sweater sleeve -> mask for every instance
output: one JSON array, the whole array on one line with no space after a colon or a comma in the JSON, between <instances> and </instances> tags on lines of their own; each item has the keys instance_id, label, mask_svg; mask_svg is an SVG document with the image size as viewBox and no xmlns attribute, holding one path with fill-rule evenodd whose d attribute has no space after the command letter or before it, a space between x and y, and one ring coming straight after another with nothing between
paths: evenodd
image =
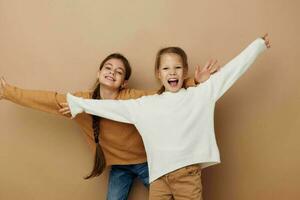
<instances>
[{"instance_id":1,"label":"sweater sleeve","mask_svg":"<svg viewBox=\"0 0 300 200\"><path fill-rule=\"evenodd\" d=\"M4 99L23 106L45 112L59 115L63 116L58 110L61 108L60 103L65 103L66 101L66 95L55 92L49 91L31 90L23 89L13 86L6 84L5 88L4 89ZM74 95L77 95L82 96L81 92L79 92Z\"/></svg>"},{"instance_id":2,"label":"sweater sleeve","mask_svg":"<svg viewBox=\"0 0 300 200\"><path fill-rule=\"evenodd\" d=\"M109 119L120 122L134 124L133 110L137 101L132 99L130 100L99 100L85 99L78 97L72 95L68 93L67 96L67 102L68 102L72 117L74 118L77 114L84 112L94 115Z\"/></svg>"},{"instance_id":3,"label":"sweater sleeve","mask_svg":"<svg viewBox=\"0 0 300 200\"><path fill-rule=\"evenodd\" d=\"M130 99L135 99L145 96L153 95L157 93L157 90L140 90L131 88L129 89L124 89L120 91L119 95L119 99L125 100Z\"/></svg>"},{"instance_id":4,"label":"sweater sleeve","mask_svg":"<svg viewBox=\"0 0 300 200\"><path fill-rule=\"evenodd\" d=\"M213 98L215 101L219 99L233 84L254 62L260 53L261 54L266 48L265 42L263 39L259 38L253 42L246 48L237 56L220 69L220 71L211 76L211 78L207 81L211 84L212 90L212 94Z\"/></svg>"}]
</instances>

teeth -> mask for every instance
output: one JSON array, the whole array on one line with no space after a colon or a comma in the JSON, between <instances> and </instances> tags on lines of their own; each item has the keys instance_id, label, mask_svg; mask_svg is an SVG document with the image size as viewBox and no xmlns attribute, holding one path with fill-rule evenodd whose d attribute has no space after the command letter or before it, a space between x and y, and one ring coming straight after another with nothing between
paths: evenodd
<instances>
[{"instance_id":1,"label":"teeth","mask_svg":"<svg viewBox=\"0 0 300 200\"><path fill-rule=\"evenodd\" d=\"M110 77L107 76L106 79L108 79L114 81L114 79Z\"/></svg>"},{"instance_id":2,"label":"teeth","mask_svg":"<svg viewBox=\"0 0 300 200\"><path fill-rule=\"evenodd\" d=\"M169 79L168 82L171 87L176 87L178 83L178 79Z\"/></svg>"}]
</instances>

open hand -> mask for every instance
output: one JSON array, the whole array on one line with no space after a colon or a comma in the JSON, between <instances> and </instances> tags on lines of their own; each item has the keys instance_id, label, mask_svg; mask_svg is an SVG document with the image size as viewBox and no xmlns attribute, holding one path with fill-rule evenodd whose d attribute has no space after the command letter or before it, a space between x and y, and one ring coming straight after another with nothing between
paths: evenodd
<instances>
[{"instance_id":1,"label":"open hand","mask_svg":"<svg viewBox=\"0 0 300 200\"><path fill-rule=\"evenodd\" d=\"M2 78L1 76L0 81L0 100L3 99L4 95L4 87L6 86L6 82L3 76Z\"/></svg>"},{"instance_id":2,"label":"open hand","mask_svg":"<svg viewBox=\"0 0 300 200\"><path fill-rule=\"evenodd\" d=\"M217 64L218 61L214 59L210 59L205 65L202 69L200 66L201 65L197 65L195 69L195 72L194 79L196 83L197 84L202 83L209 79L211 75L218 71L220 69L220 65Z\"/></svg>"}]
</instances>

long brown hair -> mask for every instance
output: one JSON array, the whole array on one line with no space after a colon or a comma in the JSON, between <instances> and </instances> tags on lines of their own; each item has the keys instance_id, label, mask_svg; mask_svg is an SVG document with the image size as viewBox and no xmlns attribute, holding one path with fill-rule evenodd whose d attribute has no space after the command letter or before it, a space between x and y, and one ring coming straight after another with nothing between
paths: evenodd
<instances>
[{"instance_id":1,"label":"long brown hair","mask_svg":"<svg viewBox=\"0 0 300 200\"><path fill-rule=\"evenodd\" d=\"M161 59L162 55L166 54L171 53L175 54L181 57L182 62L184 70L184 73L187 74L188 70L188 61L187 56L184 50L179 47L167 47L159 50L156 55L155 66L155 76L157 77L159 70ZM165 87L163 85L158 92L159 95L165 91Z\"/></svg>"},{"instance_id":2,"label":"long brown hair","mask_svg":"<svg viewBox=\"0 0 300 200\"><path fill-rule=\"evenodd\" d=\"M85 179L96 177L102 174L106 166L106 162L104 153L102 148L99 142L100 126L100 120L101 118L97 116L91 115L92 119L92 124L94 135L94 141L96 145L95 155L94 162L94 166L92 171ZM125 80L129 80L131 73L131 67L129 62L126 57L121 54L117 53L113 53L106 57L101 63L99 67L99 70L101 70L106 62L111 59L117 59L121 60L124 65L126 71L125 74ZM92 99L101 99L100 92L100 84L98 79L95 84L94 89L92 95Z\"/></svg>"}]
</instances>

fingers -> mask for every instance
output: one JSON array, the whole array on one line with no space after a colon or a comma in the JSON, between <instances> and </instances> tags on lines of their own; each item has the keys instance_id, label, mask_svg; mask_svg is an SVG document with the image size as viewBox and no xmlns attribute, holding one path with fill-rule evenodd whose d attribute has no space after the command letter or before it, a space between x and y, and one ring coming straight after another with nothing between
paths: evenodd
<instances>
[{"instance_id":1,"label":"fingers","mask_svg":"<svg viewBox=\"0 0 300 200\"><path fill-rule=\"evenodd\" d=\"M208 69L210 71L213 69L218 61L216 59L212 59L211 62L211 64Z\"/></svg>"},{"instance_id":2,"label":"fingers","mask_svg":"<svg viewBox=\"0 0 300 200\"><path fill-rule=\"evenodd\" d=\"M218 70L219 72L220 66L221 65L214 65L210 70L210 74L213 74L217 72Z\"/></svg>"},{"instance_id":3,"label":"fingers","mask_svg":"<svg viewBox=\"0 0 300 200\"><path fill-rule=\"evenodd\" d=\"M64 107L60 109L59 108L59 112L64 112L70 110L69 107Z\"/></svg>"},{"instance_id":4,"label":"fingers","mask_svg":"<svg viewBox=\"0 0 300 200\"><path fill-rule=\"evenodd\" d=\"M268 36L268 33L265 33L263 37L261 37L265 40Z\"/></svg>"},{"instance_id":5,"label":"fingers","mask_svg":"<svg viewBox=\"0 0 300 200\"><path fill-rule=\"evenodd\" d=\"M265 40L265 43L268 49L269 47L270 49L271 45L269 40Z\"/></svg>"},{"instance_id":6,"label":"fingers","mask_svg":"<svg viewBox=\"0 0 300 200\"><path fill-rule=\"evenodd\" d=\"M6 84L4 79L2 76L0 79L0 100L4 98L4 88Z\"/></svg>"},{"instance_id":7,"label":"fingers","mask_svg":"<svg viewBox=\"0 0 300 200\"><path fill-rule=\"evenodd\" d=\"M210 66L213 60L211 58L210 60L206 62L205 67L204 65L203 70L205 70L209 69Z\"/></svg>"},{"instance_id":8,"label":"fingers","mask_svg":"<svg viewBox=\"0 0 300 200\"><path fill-rule=\"evenodd\" d=\"M199 75L200 71L200 66L197 64L195 68L195 77L197 77Z\"/></svg>"},{"instance_id":9,"label":"fingers","mask_svg":"<svg viewBox=\"0 0 300 200\"><path fill-rule=\"evenodd\" d=\"M197 64L195 68L194 79L195 83L197 84L199 83L198 79L199 81L200 72L201 74L200 65Z\"/></svg>"},{"instance_id":10,"label":"fingers","mask_svg":"<svg viewBox=\"0 0 300 200\"><path fill-rule=\"evenodd\" d=\"M201 70L199 65L196 65L195 70L195 78L194 78L196 82L203 82L209 78L211 74L213 74L219 70L220 69L220 65L216 64L218 63L218 60L214 59L210 59L210 60L206 62L205 66L204 66Z\"/></svg>"},{"instance_id":11,"label":"fingers","mask_svg":"<svg viewBox=\"0 0 300 200\"><path fill-rule=\"evenodd\" d=\"M5 86L6 84L6 82L3 76L2 75L0 79L1 85L1 86Z\"/></svg>"},{"instance_id":12,"label":"fingers","mask_svg":"<svg viewBox=\"0 0 300 200\"><path fill-rule=\"evenodd\" d=\"M216 72L220 69L220 65L216 64L218 63L218 60L216 59L211 59L210 63L211 63L208 69L209 73L212 74Z\"/></svg>"},{"instance_id":13,"label":"fingers","mask_svg":"<svg viewBox=\"0 0 300 200\"><path fill-rule=\"evenodd\" d=\"M68 105L68 103L60 103L60 106L63 108L59 109L59 112L64 115L67 115L71 113L70 109Z\"/></svg>"},{"instance_id":14,"label":"fingers","mask_svg":"<svg viewBox=\"0 0 300 200\"><path fill-rule=\"evenodd\" d=\"M71 112L69 108L62 108L58 110L60 111L59 112L64 115L70 114Z\"/></svg>"},{"instance_id":15,"label":"fingers","mask_svg":"<svg viewBox=\"0 0 300 200\"><path fill-rule=\"evenodd\" d=\"M265 44L267 47L268 48L272 47L271 46L269 38L269 34L267 33L261 38L265 40Z\"/></svg>"},{"instance_id":16,"label":"fingers","mask_svg":"<svg viewBox=\"0 0 300 200\"><path fill-rule=\"evenodd\" d=\"M217 65L215 70L214 73L219 71L221 69L221 65Z\"/></svg>"},{"instance_id":17,"label":"fingers","mask_svg":"<svg viewBox=\"0 0 300 200\"><path fill-rule=\"evenodd\" d=\"M64 115L70 115L72 113L70 111L66 111L66 112L61 113Z\"/></svg>"},{"instance_id":18,"label":"fingers","mask_svg":"<svg viewBox=\"0 0 300 200\"><path fill-rule=\"evenodd\" d=\"M61 106L64 107L68 106L68 103L66 102L64 103L60 103Z\"/></svg>"}]
</instances>

